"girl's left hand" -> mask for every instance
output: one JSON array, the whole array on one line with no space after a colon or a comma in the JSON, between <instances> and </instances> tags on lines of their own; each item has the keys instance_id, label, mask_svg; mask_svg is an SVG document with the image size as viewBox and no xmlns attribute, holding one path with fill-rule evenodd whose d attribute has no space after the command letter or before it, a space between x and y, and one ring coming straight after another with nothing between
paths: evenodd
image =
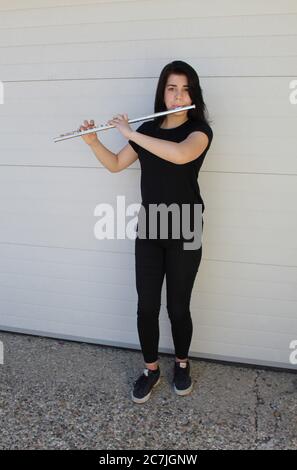
<instances>
[{"instance_id":1,"label":"girl's left hand","mask_svg":"<svg viewBox=\"0 0 297 470\"><path fill-rule=\"evenodd\" d=\"M128 123L128 115L126 114L121 115L121 114L116 115L118 116L113 117L113 119L107 122L107 125L114 125L122 134L125 138L129 140L133 131L129 124Z\"/></svg>"}]
</instances>

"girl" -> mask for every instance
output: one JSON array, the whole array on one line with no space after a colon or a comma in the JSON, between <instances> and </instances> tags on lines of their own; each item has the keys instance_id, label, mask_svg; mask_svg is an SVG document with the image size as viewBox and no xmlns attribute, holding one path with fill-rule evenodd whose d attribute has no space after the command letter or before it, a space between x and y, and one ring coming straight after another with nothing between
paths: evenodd
<instances>
[{"instance_id":1,"label":"girl","mask_svg":"<svg viewBox=\"0 0 297 470\"><path fill-rule=\"evenodd\" d=\"M129 166L139 158L141 169L141 183L142 207L148 212L150 205L163 204L167 206L173 203L179 205L188 204L191 211L195 205L200 205L203 213L205 206L200 194L197 178L201 167L212 140L213 134L205 115L206 109L197 73L190 65L182 61L173 61L165 66L160 75L156 91L154 113L165 111L176 107L196 104L195 108L158 117L154 121L145 122L134 132L129 125L127 114L114 116L107 124L114 125L128 141L127 145L116 155L103 146L97 137L97 133L89 134L82 137L92 150L99 161L112 172L118 172ZM175 351L173 386L176 393L182 396L190 394L193 387L188 356L193 330L191 315L189 308L193 286L202 256L202 245L195 249L183 249L183 237L171 239L171 224L168 238L153 237L141 238L138 230L135 242L136 287L138 296L137 323L138 333L145 364L144 371L133 384L132 399L135 403L145 403L149 398L153 388L160 382L160 369L158 363L159 323L159 313L161 302L161 293L165 272L166 279L167 305ZM86 120L79 130L85 130L95 126L94 120ZM146 220L147 235L149 230L148 216Z\"/></svg>"}]
</instances>

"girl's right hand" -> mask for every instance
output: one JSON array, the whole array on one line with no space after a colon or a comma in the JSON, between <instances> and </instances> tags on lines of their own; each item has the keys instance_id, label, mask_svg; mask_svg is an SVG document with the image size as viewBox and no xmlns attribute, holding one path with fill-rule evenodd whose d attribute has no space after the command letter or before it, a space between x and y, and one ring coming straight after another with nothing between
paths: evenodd
<instances>
[{"instance_id":1,"label":"girl's right hand","mask_svg":"<svg viewBox=\"0 0 297 470\"><path fill-rule=\"evenodd\" d=\"M87 134L81 136L84 141L89 145L91 145L99 141L98 137L96 132ZM84 123L80 126L79 130L81 131L90 129L94 127L96 127L94 123L94 120L90 120L90 122L89 122L86 120L84 120Z\"/></svg>"}]
</instances>

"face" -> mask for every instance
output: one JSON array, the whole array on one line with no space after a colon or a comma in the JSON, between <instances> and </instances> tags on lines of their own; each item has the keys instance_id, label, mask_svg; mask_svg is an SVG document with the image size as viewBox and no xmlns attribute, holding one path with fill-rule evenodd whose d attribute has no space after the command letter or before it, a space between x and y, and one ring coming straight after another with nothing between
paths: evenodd
<instances>
[{"instance_id":1,"label":"face","mask_svg":"<svg viewBox=\"0 0 297 470\"><path fill-rule=\"evenodd\" d=\"M188 79L186 75L171 74L168 78L165 88L164 94L164 98L165 104L167 109L172 109L179 106L187 106L192 104L192 101L189 92Z\"/></svg>"}]
</instances>

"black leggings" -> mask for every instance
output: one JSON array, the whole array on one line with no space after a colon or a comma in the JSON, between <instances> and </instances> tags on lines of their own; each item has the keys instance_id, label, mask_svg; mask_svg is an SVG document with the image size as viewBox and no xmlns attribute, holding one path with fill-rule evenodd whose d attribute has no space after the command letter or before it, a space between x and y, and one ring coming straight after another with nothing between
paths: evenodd
<instances>
[{"instance_id":1,"label":"black leggings","mask_svg":"<svg viewBox=\"0 0 297 470\"><path fill-rule=\"evenodd\" d=\"M189 309L192 290L202 255L202 244L199 249L191 250L184 249L182 241L165 239L142 239L137 236L135 242L136 289L138 294L137 325L142 352L146 363L152 363L158 361L159 329L159 314L161 303L161 291L165 273L166 277L167 309L171 324L171 328L176 357L183 359L187 358L192 337L193 327L190 310Z\"/></svg>"}]
</instances>

